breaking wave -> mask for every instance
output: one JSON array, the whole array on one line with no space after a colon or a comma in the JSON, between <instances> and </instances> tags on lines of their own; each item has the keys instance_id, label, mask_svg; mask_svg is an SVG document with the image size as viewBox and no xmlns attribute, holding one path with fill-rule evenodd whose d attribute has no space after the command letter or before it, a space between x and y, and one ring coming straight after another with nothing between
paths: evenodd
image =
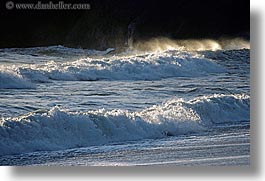
<instances>
[{"instance_id":1,"label":"breaking wave","mask_svg":"<svg viewBox=\"0 0 265 181\"><path fill-rule=\"evenodd\" d=\"M52 61L45 64L23 65L13 67L12 71L16 74L18 74L22 77L33 82L48 82L52 80L77 81L78 80L82 81L99 80L159 80L164 78L185 76L190 77L207 75L210 73L214 73L225 72L224 68L211 60L199 55L197 55L185 52L175 51L166 51L168 52L156 53L150 53L141 55L125 56L114 56L107 58L85 58L70 62L61 63Z\"/></svg>"},{"instance_id":2,"label":"breaking wave","mask_svg":"<svg viewBox=\"0 0 265 181\"><path fill-rule=\"evenodd\" d=\"M242 121L249 121L250 104L250 100L249 96L243 94L231 95L217 95L198 97L191 100L175 99L166 102L161 105L157 105L138 112L130 112L126 110L117 110L107 111L103 109L95 111L83 112L71 112L55 107L50 110L40 110L21 116L13 118L7 118L0 121L0 155L16 154L21 153L44 150L56 150L106 144L116 142L146 139L150 138L153 139L185 134L205 132L209 129L215 129L214 125L218 124L235 124Z\"/></svg>"},{"instance_id":3,"label":"breaking wave","mask_svg":"<svg viewBox=\"0 0 265 181\"><path fill-rule=\"evenodd\" d=\"M33 84L29 81L21 76L21 75L16 73L16 72L9 70L4 70L0 68L0 89L18 89L31 88L35 88L34 84Z\"/></svg>"}]
</instances>

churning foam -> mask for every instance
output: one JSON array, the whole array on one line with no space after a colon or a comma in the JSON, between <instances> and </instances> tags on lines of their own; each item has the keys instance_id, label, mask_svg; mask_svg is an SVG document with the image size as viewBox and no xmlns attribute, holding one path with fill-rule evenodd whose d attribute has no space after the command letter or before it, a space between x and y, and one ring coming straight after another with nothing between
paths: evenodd
<instances>
[{"instance_id":1,"label":"churning foam","mask_svg":"<svg viewBox=\"0 0 265 181\"><path fill-rule=\"evenodd\" d=\"M11 89L16 88L14 89L23 88L33 88L35 87L34 84L30 83L32 82L24 78L23 77L23 76L14 71L8 69L4 67L0 67L0 89L7 89L5 88Z\"/></svg>"},{"instance_id":2,"label":"churning foam","mask_svg":"<svg viewBox=\"0 0 265 181\"><path fill-rule=\"evenodd\" d=\"M210 73L218 73L227 71L224 68L213 61L202 56L186 52L176 51L165 51L167 52L154 53L150 53L139 56L138 55L130 56L116 56L101 58L85 58L70 62L61 63L52 61L44 64L26 65L19 65L12 68L12 71L17 73L24 78L36 82L48 82L52 80L66 80L64 81L91 80L158 80L171 77L180 77L187 76L185 77L204 76Z\"/></svg>"},{"instance_id":3,"label":"churning foam","mask_svg":"<svg viewBox=\"0 0 265 181\"><path fill-rule=\"evenodd\" d=\"M222 95L219 94L215 95L199 97L191 100L175 99L168 101L161 105L157 105L138 112L130 112L126 110L117 110L107 111L103 109L95 111L83 112L71 112L55 107L49 111L42 110L29 113L25 115L13 118L8 118L0 120L0 155L15 154L43 150L56 150L106 144L113 142L147 139L148 138L162 138L168 136L187 134L196 132L199 133L209 129L214 129L213 125L218 124L227 124L231 123L236 124L242 121L249 121L250 107L250 100L249 96L243 94L231 95Z\"/></svg>"}]
</instances>

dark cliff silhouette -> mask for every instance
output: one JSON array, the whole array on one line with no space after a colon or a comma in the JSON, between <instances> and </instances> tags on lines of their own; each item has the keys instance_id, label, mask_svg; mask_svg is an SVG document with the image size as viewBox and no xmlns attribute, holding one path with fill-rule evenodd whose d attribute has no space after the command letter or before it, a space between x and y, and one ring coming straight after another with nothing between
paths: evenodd
<instances>
[{"instance_id":1,"label":"dark cliff silhouette","mask_svg":"<svg viewBox=\"0 0 265 181\"><path fill-rule=\"evenodd\" d=\"M133 41L144 40L149 38L162 36L174 39L192 39L210 38L217 39L221 37L238 37L249 38L250 24L250 2L246 0L237 1L229 0L165 0L161 1L157 0L89 0L85 1L77 0L71 3L90 3L92 9L88 10L9 10L5 8L5 1L1 1L1 20L0 47L25 47L55 45L59 44L72 47L80 47L87 48L104 49L108 47L119 47L128 46ZM14 0L15 3L22 2L29 3L38 1L26 0ZM66 0L65 3L71 2ZM51 1L55 3L59 1ZM40 1L44 3L47 1Z\"/></svg>"}]
</instances>

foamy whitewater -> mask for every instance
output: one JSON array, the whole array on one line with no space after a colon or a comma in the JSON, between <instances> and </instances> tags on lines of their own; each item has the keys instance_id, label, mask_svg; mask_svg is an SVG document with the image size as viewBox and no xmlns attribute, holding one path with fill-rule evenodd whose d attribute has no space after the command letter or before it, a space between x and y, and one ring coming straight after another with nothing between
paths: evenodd
<instances>
[{"instance_id":1,"label":"foamy whitewater","mask_svg":"<svg viewBox=\"0 0 265 181\"><path fill-rule=\"evenodd\" d=\"M229 48L225 49L221 45L214 51L208 49L199 51L167 48L166 50L159 48L159 51L132 51L117 53L111 48L103 51L69 48L60 46L0 49L0 115L0 165L150 165L250 165L250 145L249 138L250 116L250 64L249 49L243 49L230 43Z\"/></svg>"}]
</instances>

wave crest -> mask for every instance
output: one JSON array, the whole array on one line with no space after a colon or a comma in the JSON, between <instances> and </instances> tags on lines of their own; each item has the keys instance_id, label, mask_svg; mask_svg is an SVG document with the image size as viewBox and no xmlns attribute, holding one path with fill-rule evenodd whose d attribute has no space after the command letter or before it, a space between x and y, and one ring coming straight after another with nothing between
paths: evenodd
<instances>
[{"instance_id":1,"label":"wave crest","mask_svg":"<svg viewBox=\"0 0 265 181\"><path fill-rule=\"evenodd\" d=\"M63 63L49 62L43 65L27 65L16 67L15 71L20 73L23 76L33 81L42 82L48 82L52 80L66 80L70 81L83 80L89 81L90 80L158 80L171 77L180 77L184 76L188 77L208 75L210 73L218 73L226 71L223 67L208 59L204 58L201 56L185 52L173 51L174 52L152 53L141 55L127 56L115 56L107 58L89 58L81 59L76 61Z\"/></svg>"},{"instance_id":2,"label":"wave crest","mask_svg":"<svg viewBox=\"0 0 265 181\"><path fill-rule=\"evenodd\" d=\"M149 40L145 41L136 42L131 49L132 49L137 52L137 51L158 52L169 50L174 50L193 51L204 51L229 50L246 49L250 49L250 43L247 41L241 38L225 39L216 40L210 39L199 39L175 40L164 37L161 37L157 38L153 38Z\"/></svg>"},{"instance_id":3,"label":"wave crest","mask_svg":"<svg viewBox=\"0 0 265 181\"><path fill-rule=\"evenodd\" d=\"M168 136L202 132L217 124L235 124L242 121L249 121L250 100L249 96L240 94L238 95L216 95L200 97L186 101L182 99L175 99L168 101L161 105L154 106L139 112L130 112L126 110L116 110L108 111L103 109L95 111L91 111L83 113L79 112L69 112L56 107L48 111L42 110L37 111L15 118L9 118L0 121L0 155L12 154L42 150L56 150L94 145L99 145L114 142L136 140L151 138L160 138Z\"/></svg>"},{"instance_id":4,"label":"wave crest","mask_svg":"<svg viewBox=\"0 0 265 181\"><path fill-rule=\"evenodd\" d=\"M0 67L0 89L17 89L22 88L20 89L29 88L33 88L35 87L34 84L30 83L32 82L24 78L23 77L23 76L14 71L6 69Z\"/></svg>"}]
</instances>

